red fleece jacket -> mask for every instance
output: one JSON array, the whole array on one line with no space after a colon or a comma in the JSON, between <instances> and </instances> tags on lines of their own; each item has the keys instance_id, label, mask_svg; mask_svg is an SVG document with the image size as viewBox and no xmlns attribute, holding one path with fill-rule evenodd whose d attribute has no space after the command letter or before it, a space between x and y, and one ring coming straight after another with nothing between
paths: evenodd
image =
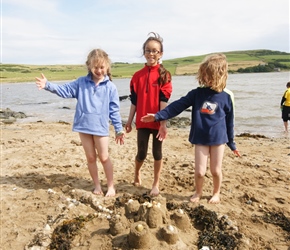
<instances>
[{"instance_id":1,"label":"red fleece jacket","mask_svg":"<svg viewBox=\"0 0 290 250\"><path fill-rule=\"evenodd\" d=\"M130 93L131 103L136 106L136 129L143 128L149 128L158 130L160 126L159 122L144 123L140 121L141 117L142 117L148 113L157 113L160 109L160 101L168 102L172 92L172 85L171 81L166 83L161 86L158 82L159 76L159 69L160 65L158 64L155 66L147 66L146 63L143 68L135 73L132 78L130 84Z\"/></svg>"}]
</instances>

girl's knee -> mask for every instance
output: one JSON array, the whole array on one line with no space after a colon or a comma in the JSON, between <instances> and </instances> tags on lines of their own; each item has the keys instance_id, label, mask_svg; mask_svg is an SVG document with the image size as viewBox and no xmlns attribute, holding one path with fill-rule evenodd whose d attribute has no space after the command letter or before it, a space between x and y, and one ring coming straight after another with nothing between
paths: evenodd
<instances>
[{"instance_id":1,"label":"girl's knee","mask_svg":"<svg viewBox=\"0 0 290 250\"><path fill-rule=\"evenodd\" d=\"M109 159L109 156L99 156L99 159L102 165L106 163Z\"/></svg>"},{"instance_id":2,"label":"girl's knee","mask_svg":"<svg viewBox=\"0 0 290 250\"><path fill-rule=\"evenodd\" d=\"M153 157L155 161L159 161L162 160L162 153L160 152L153 152Z\"/></svg>"},{"instance_id":3,"label":"girl's knee","mask_svg":"<svg viewBox=\"0 0 290 250\"><path fill-rule=\"evenodd\" d=\"M85 157L87 158L87 162L90 163L95 163L97 159L98 158L94 155L89 156Z\"/></svg>"},{"instance_id":4,"label":"girl's knee","mask_svg":"<svg viewBox=\"0 0 290 250\"><path fill-rule=\"evenodd\" d=\"M195 177L198 178L204 178L205 174L204 172L195 172Z\"/></svg>"},{"instance_id":5,"label":"girl's knee","mask_svg":"<svg viewBox=\"0 0 290 250\"><path fill-rule=\"evenodd\" d=\"M138 154L135 158L136 161L139 162L143 162L146 158L146 157L141 155L141 158Z\"/></svg>"},{"instance_id":6,"label":"girl's knee","mask_svg":"<svg viewBox=\"0 0 290 250\"><path fill-rule=\"evenodd\" d=\"M211 173L213 177L217 177L221 176L221 171L211 171Z\"/></svg>"},{"instance_id":7,"label":"girl's knee","mask_svg":"<svg viewBox=\"0 0 290 250\"><path fill-rule=\"evenodd\" d=\"M146 158L147 152L143 151L139 151L135 158L137 160L135 161L141 162L145 160Z\"/></svg>"}]
</instances>

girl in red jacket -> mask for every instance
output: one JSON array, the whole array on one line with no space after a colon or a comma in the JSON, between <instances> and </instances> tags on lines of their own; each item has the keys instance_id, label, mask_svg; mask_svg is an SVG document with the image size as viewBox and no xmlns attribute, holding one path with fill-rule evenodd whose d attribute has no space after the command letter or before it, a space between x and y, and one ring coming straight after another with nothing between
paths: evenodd
<instances>
[{"instance_id":1,"label":"girl in red jacket","mask_svg":"<svg viewBox=\"0 0 290 250\"><path fill-rule=\"evenodd\" d=\"M163 54L163 39L156 33L151 32L152 35L147 39L143 45L143 54L146 60L144 67L133 75L130 84L130 93L131 105L128 120L125 127L127 133L131 132L133 120L136 112L137 146L137 154L135 158L135 170L134 185L139 186L141 185L141 179L140 170L147 155L148 145L150 134L153 134L152 143L152 152L154 159L154 179L150 194L155 196L159 194L159 181L162 168L162 142L166 137L167 134L166 121L147 123L141 122L141 118L149 113L155 113L165 108L172 92L171 73L165 69L160 60Z\"/></svg>"}]
</instances>

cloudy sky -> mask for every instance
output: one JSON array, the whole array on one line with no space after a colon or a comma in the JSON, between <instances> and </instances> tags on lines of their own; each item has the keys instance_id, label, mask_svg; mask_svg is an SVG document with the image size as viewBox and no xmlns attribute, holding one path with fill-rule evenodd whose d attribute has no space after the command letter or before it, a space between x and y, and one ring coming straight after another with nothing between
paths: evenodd
<instances>
[{"instance_id":1,"label":"cloudy sky","mask_svg":"<svg viewBox=\"0 0 290 250\"><path fill-rule=\"evenodd\" d=\"M102 48L108 53L113 62L144 62L141 48L149 32L153 31L158 33L164 38L164 53L163 60L189 56L202 55L209 53L239 50L268 49L289 52L289 0L145 0L54 0L1 0L1 63L38 64L84 64L90 50L96 48Z\"/></svg>"}]
</instances>

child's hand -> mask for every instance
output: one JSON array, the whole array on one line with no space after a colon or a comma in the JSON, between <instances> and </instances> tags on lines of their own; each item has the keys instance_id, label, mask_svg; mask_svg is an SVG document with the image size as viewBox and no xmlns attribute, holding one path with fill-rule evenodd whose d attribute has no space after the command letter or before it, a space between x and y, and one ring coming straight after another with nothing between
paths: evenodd
<instances>
[{"instance_id":1,"label":"child's hand","mask_svg":"<svg viewBox=\"0 0 290 250\"><path fill-rule=\"evenodd\" d=\"M159 141L162 141L166 139L167 134L167 130L166 123L164 123L164 124L160 126L158 133L156 137Z\"/></svg>"},{"instance_id":2,"label":"child's hand","mask_svg":"<svg viewBox=\"0 0 290 250\"><path fill-rule=\"evenodd\" d=\"M233 150L233 153L239 157L241 157L241 156L238 150Z\"/></svg>"},{"instance_id":3,"label":"child's hand","mask_svg":"<svg viewBox=\"0 0 290 250\"><path fill-rule=\"evenodd\" d=\"M151 114L149 113L145 116L141 117L141 122L147 123L150 122L154 122L155 120L155 114Z\"/></svg>"},{"instance_id":4,"label":"child's hand","mask_svg":"<svg viewBox=\"0 0 290 250\"><path fill-rule=\"evenodd\" d=\"M44 89L42 88L46 88L45 87L47 80L43 73L41 75L42 78L37 78L39 77L34 78L36 79L36 84L39 90Z\"/></svg>"},{"instance_id":5,"label":"child's hand","mask_svg":"<svg viewBox=\"0 0 290 250\"><path fill-rule=\"evenodd\" d=\"M132 127L131 123L129 123L127 122L125 126L126 133L130 133L132 131Z\"/></svg>"},{"instance_id":6,"label":"child's hand","mask_svg":"<svg viewBox=\"0 0 290 250\"><path fill-rule=\"evenodd\" d=\"M124 132L120 132L116 133L116 135L115 140L118 145L119 142L121 146L122 145L124 144L124 140L125 136Z\"/></svg>"}]
</instances>

